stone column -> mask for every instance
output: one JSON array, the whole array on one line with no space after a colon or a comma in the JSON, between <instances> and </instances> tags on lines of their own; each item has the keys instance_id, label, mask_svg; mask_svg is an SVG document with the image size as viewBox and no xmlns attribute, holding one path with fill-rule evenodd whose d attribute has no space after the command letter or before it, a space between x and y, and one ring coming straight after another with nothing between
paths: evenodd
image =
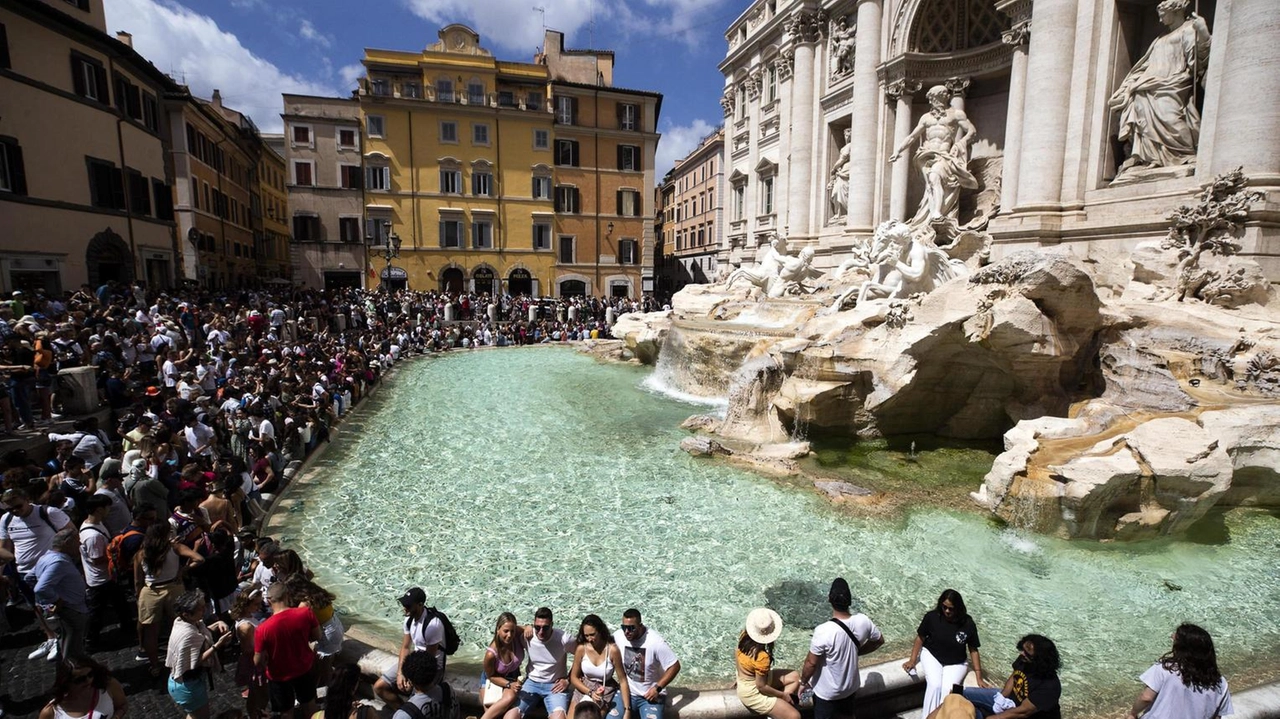
<instances>
[{"instance_id":1,"label":"stone column","mask_svg":"<svg viewBox=\"0 0 1280 719\"><path fill-rule=\"evenodd\" d=\"M912 80L900 79L888 84L885 89L886 101L893 104L895 109L895 121L893 143L894 149L899 148L913 129L912 114L912 96L921 89L921 82ZM892 166L891 175L890 204L889 219L905 220L912 153L904 152Z\"/></svg>"},{"instance_id":2,"label":"stone column","mask_svg":"<svg viewBox=\"0 0 1280 719\"><path fill-rule=\"evenodd\" d=\"M790 98L790 159L786 172L788 183L786 190L786 232L798 236L812 236L811 207L813 203L811 179L815 141L814 132L814 71L815 45L820 38L826 22L825 13L820 10L801 7L792 14L787 27L792 45L792 90ZM775 209L782 195L775 181Z\"/></svg>"},{"instance_id":3,"label":"stone column","mask_svg":"<svg viewBox=\"0 0 1280 719\"><path fill-rule=\"evenodd\" d=\"M1280 16L1274 0L1230 0L1218 6L1218 21L1210 51L1211 62L1221 56L1222 62L1210 171L1213 176L1240 167L1257 184L1274 184L1280 180L1280 90L1280 41ZM1226 14L1227 23L1221 22Z\"/></svg>"},{"instance_id":4,"label":"stone column","mask_svg":"<svg viewBox=\"0 0 1280 719\"><path fill-rule=\"evenodd\" d=\"M1005 0L996 4L997 8L1011 16L1013 21L1011 28L1002 35L1003 42L1013 47L1004 148L1000 206L1003 213L1011 212L1016 204L1021 154L1024 108L1027 80L1027 45L1029 41L1031 20L1031 0Z\"/></svg>"},{"instance_id":5,"label":"stone column","mask_svg":"<svg viewBox=\"0 0 1280 719\"><path fill-rule=\"evenodd\" d=\"M966 77L955 77L945 80L944 85L951 92L950 107L961 111L965 111L965 99L971 83L970 79Z\"/></svg>"},{"instance_id":6,"label":"stone column","mask_svg":"<svg viewBox=\"0 0 1280 719\"><path fill-rule=\"evenodd\" d=\"M1035 0L1032 13L1032 22L1039 28L1052 28L1052 32L1039 32L1030 40L1026 76L1037 78L1036 91L1026 95L1023 112L1017 195L1018 209L1033 211L1058 211L1061 205L1062 173L1065 157L1076 25L1077 0Z\"/></svg>"},{"instance_id":7,"label":"stone column","mask_svg":"<svg viewBox=\"0 0 1280 719\"><path fill-rule=\"evenodd\" d=\"M851 129L849 195L847 225L851 229L870 229L873 225L880 138L878 97L880 91L877 68L880 63L882 11L882 0L859 0L857 11L851 116Z\"/></svg>"}]
</instances>

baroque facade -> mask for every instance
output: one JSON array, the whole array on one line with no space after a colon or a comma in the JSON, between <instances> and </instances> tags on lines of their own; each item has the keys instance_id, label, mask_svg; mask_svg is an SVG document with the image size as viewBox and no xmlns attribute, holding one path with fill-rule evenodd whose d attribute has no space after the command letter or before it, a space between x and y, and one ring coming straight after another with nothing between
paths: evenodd
<instances>
[{"instance_id":1,"label":"baroque facade","mask_svg":"<svg viewBox=\"0 0 1280 719\"><path fill-rule=\"evenodd\" d=\"M756 248L775 232L816 251L816 265L833 268L854 238L867 237L879 223L890 219L987 231L994 259L1022 247L1061 245L1086 256L1095 249L1126 249L1166 234L1168 212L1191 197L1214 176L1240 166L1267 199L1243 229L1243 253L1255 256L1273 278L1280 277L1280 142L1280 75L1265 70L1280 61L1280 43L1274 42L1280 6L1266 0L1135 2L1116 0L757 0L728 27L724 94L727 227L720 258L736 266L754 259ZM1150 92L1151 79L1168 90Z\"/></svg>"}]
</instances>

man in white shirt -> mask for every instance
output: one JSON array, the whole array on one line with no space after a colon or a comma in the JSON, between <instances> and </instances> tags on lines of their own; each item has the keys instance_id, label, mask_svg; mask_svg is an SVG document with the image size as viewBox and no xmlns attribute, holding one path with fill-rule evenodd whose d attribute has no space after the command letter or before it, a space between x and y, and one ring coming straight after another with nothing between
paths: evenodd
<instances>
[{"instance_id":1,"label":"man in white shirt","mask_svg":"<svg viewBox=\"0 0 1280 719\"><path fill-rule=\"evenodd\" d=\"M86 499L87 517L80 527L79 538L81 562L87 587L86 598L90 615L87 636L89 651L94 651L109 609L113 611L126 636L132 635L133 631L129 618L128 609L121 587L110 574L107 547L112 534L105 521L111 510L111 498L96 494Z\"/></svg>"},{"instance_id":2,"label":"man in white shirt","mask_svg":"<svg viewBox=\"0 0 1280 719\"><path fill-rule=\"evenodd\" d=\"M186 423L185 436L190 454L212 458L214 453L215 433L213 429L203 423L195 416L190 416Z\"/></svg>"},{"instance_id":3,"label":"man in white shirt","mask_svg":"<svg viewBox=\"0 0 1280 719\"><path fill-rule=\"evenodd\" d=\"M522 718L540 698L545 708L548 719L566 719L569 703L566 657L576 648L576 641L561 630L554 628L552 611L545 606L535 611L533 627L526 629L527 653L527 673L518 695L518 711Z\"/></svg>"},{"instance_id":4,"label":"man in white shirt","mask_svg":"<svg viewBox=\"0 0 1280 719\"><path fill-rule=\"evenodd\" d=\"M19 577L18 587L28 602L35 606L34 583L34 572L37 561L51 550L54 537L61 531L73 529L73 525L67 515L59 509L33 504L24 490L13 488L5 491L0 497L0 508L6 513L0 519L0 566L14 561ZM28 656L33 659L47 653L56 655L56 635L41 615L37 613L37 618L48 639Z\"/></svg>"},{"instance_id":5,"label":"man in white shirt","mask_svg":"<svg viewBox=\"0 0 1280 719\"><path fill-rule=\"evenodd\" d=\"M833 617L830 621L819 624L814 631L809 652L804 662L801 674L801 687L811 687L814 695L814 719L829 719L854 716L854 694L860 688L859 657L873 652L882 646L884 642L881 632L865 614L850 614L852 599L850 587L843 578L836 578L830 587L828 599L832 607Z\"/></svg>"},{"instance_id":6,"label":"man in white shirt","mask_svg":"<svg viewBox=\"0 0 1280 719\"><path fill-rule=\"evenodd\" d=\"M424 590L419 587L412 587L399 598L405 616L403 640L397 663L388 667L376 681L373 688L376 695L384 701L389 708L399 708L412 690L412 683L403 675L402 668L408 655L415 651L427 651L437 659L439 671L443 672L445 660L444 644L446 640L444 626L440 619L429 612L425 606L426 596Z\"/></svg>"},{"instance_id":7,"label":"man in white shirt","mask_svg":"<svg viewBox=\"0 0 1280 719\"><path fill-rule=\"evenodd\" d=\"M620 649L631 695L631 705L638 719L663 719L665 704L664 690L675 679L681 668L681 664L661 635L643 625L641 614L638 609L630 608L623 613L621 628L614 635L615 642Z\"/></svg>"}]
</instances>

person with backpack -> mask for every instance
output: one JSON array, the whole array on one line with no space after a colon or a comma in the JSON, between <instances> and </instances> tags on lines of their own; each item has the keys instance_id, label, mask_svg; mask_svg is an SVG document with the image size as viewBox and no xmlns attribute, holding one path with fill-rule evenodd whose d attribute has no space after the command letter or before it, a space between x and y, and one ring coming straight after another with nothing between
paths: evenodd
<instances>
[{"instance_id":1,"label":"person with backpack","mask_svg":"<svg viewBox=\"0 0 1280 719\"><path fill-rule=\"evenodd\" d=\"M21 580L17 584L25 599L34 606L35 567L38 561L53 548L53 539L61 532L73 528L69 517L59 509L32 503L24 489L10 488L0 495L0 504L7 513L0 521L0 566L13 562ZM28 655L32 659L46 655L57 656L56 634L37 612L38 621L46 636L46 641Z\"/></svg>"},{"instance_id":2,"label":"person with backpack","mask_svg":"<svg viewBox=\"0 0 1280 719\"><path fill-rule=\"evenodd\" d=\"M801 688L812 688L814 719L829 719L854 716L854 694L860 687L859 658L880 648L884 642L881 632L864 613L851 614L852 597L850 587L845 579L837 577L829 589L828 600L832 608L833 618L815 627L810 647L801 672Z\"/></svg>"},{"instance_id":3,"label":"person with backpack","mask_svg":"<svg viewBox=\"0 0 1280 719\"><path fill-rule=\"evenodd\" d=\"M84 507L87 515L79 530L80 556L87 588L86 595L90 618L87 637L87 644L90 652L95 651L108 610L114 611L119 627L127 634L132 634L132 623L124 596L114 571L118 573L118 567L113 567L109 561L108 548L112 537L105 521L111 510L111 499L105 496L94 494L85 499Z\"/></svg>"},{"instance_id":4,"label":"person with backpack","mask_svg":"<svg viewBox=\"0 0 1280 719\"><path fill-rule=\"evenodd\" d=\"M452 688L442 680L443 674L434 656L425 651L416 651L406 656L403 665L403 673L410 683L413 692L406 702L399 707L391 719L458 719L458 706L453 696Z\"/></svg>"},{"instance_id":5,"label":"person with backpack","mask_svg":"<svg viewBox=\"0 0 1280 719\"><path fill-rule=\"evenodd\" d=\"M429 608L425 606L426 596L421 587L411 587L399 599L405 615L403 640L398 663L389 666L375 682L373 692L390 707L398 707L412 690L412 685L402 672L404 661L412 651L423 651L436 658L440 672L444 671L447 656L456 652L459 642L456 632L446 616L433 607Z\"/></svg>"}]
</instances>

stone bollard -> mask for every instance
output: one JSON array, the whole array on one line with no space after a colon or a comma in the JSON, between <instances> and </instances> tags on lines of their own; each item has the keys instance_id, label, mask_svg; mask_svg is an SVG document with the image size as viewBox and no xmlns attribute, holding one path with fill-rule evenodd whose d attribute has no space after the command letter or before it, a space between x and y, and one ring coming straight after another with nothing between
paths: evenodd
<instances>
[{"instance_id":1,"label":"stone bollard","mask_svg":"<svg viewBox=\"0 0 1280 719\"><path fill-rule=\"evenodd\" d=\"M77 417L90 414L96 411L98 407L98 398L96 376L96 369L90 366L69 368L58 372L59 396L62 402L64 414Z\"/></svg>"},{"instance_id":2,"label":"stone bollard","mask_svg":"<svg viewBox=\"0 0 1280 719\"><path fill-rule=\"evenodd\" d=\"M537 304L529 306L528 311L527 318L530 323L536 322L537 318L538 310Z\"/></svg>"},{"instance_id":3,"label":"stone bollard","mask_svg":"<svg viewBox=\"0 0 1280 719\"><path fill-rule=\"evenodd\" d=\"M607 326L612 327L615 323L616 319L616 315L614 310L611 306L606 308L605 316L606 324Z\"/></svg>"},{"instance_id":4,"label":"stone bollard","mask_svg":"<svg viewBox=\"0 0 1280 719\"><path fill-rule=\"evenodd\" d=\"M498 320L498 306L493 303L488 304L486 309L487 315L491 323L496 323Z\"/></svg>"},{"instance_id":5,"label":"stone bollard","mask_svg":"<svg viewBox=\"0 0 1280 719\"><path fill-rule=\"evenodd\" d=\"M444 321L448 322L452 322L456 321L456 309L454 304L450 303L445 305L444 312Z\"/></svg>"},{"instance_id":6,"label":"stone bollard","mask_svg":"<svg viewBox=\"0 0 1280 719\"><path fill-rule=\"evenodd\" d=\"M297 338L297 319L291 319L286 322L287 340L290 342L295 342Z\"/></svg>"},{"instance_id":7,"label":"stone bollard","mask_svg":"<svg viewBox=\"0 0 1280 719\"><path fill-rule=\"evenodd\" d=\"M579 309L575 306L571 306L568 310L568 318L570 322L577 322L579 317Z\"/></svg>"},{"instance_id":8,"label":"stone bollard","mask_svg":"<svg viewBox=\"0 0 1280 719\"><path fill-rule=\"evenodd\" d=\"M343 314L339 313L334 315L334 323L336 332L341 333L346 331L347 327L347 317Z\"/></svg>"}]
</instances>

